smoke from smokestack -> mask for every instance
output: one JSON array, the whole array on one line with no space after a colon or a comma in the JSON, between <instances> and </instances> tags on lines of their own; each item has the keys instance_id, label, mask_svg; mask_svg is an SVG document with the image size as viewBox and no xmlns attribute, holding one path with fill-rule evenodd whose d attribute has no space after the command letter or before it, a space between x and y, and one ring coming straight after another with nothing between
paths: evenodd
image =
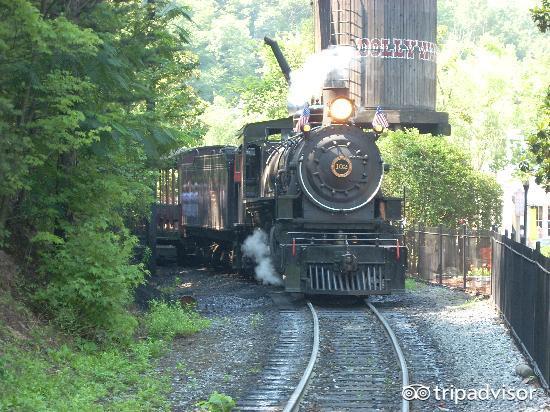
<instances>
[{"instance_id":1,"label":"smoke from smokestack","mask_svg":"<svg viewBox=\"0 0 550 412\"><path fill-rule=\"evenodd\" d=\"M270 251L267 243L268 237L264 231L260 229L256 229L254 233L246 238L242 246L243 255L250 258L256 262L255 273L255 278L264 284L271 285L282 285L283 283L281 278L277 275L272 263L270 256Z\"/></svg>"},{"instance_id":2,"label":"smoke from smokestack","mask_svg":"<svg viewBox=\"0 0 550 412\"><path fill-rule=\"evenodd\" d=\"M356 57L356 49L352 46L332 46L313 55L309 56L304 64L301 68L290 73L290 84L288 98L288 107L290 111L294 111L300 108L313 97L320 97L322 93L323 87L332 81L342 80L343 79L348 80L348 71L353 58Z\"/></svg>"}]
</instances>

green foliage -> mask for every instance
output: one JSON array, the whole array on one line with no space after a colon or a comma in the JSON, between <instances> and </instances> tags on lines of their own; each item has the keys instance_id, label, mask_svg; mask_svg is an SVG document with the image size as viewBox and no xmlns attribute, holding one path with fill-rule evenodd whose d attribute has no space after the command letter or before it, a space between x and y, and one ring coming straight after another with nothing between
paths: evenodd
<instances>
[{"instance_id":1,"label":"green foliage","mask_svg":"<svg viewBox=\"0 0 550 412\"><path fill-rule=\"evenodd\" d=\"M14 251L23 251L41 275L35 279L27 273L28 289L37 289L35 296L57 323L73 331L100 338L116 335L125 338L132 333L136 321L124 311L134 287L142 281L144 273L141 267L130 264L135 241L125 228L139 223L148 212L156 176L151 170L158 157L174 148L197 142L204 129L197 119L204 107L188 84L196 73L197 60L187 47L188 10L168 0L158 0L146 6L141 0L117 2L40 2L32 0L0 1L0 53L1 57L0 102L0 243Z\"/></svg>"},{"instance_id":2,"label":"green foliage","mask_svg":"<svg viewBox=\"0 0 550 412\"><path fill-rule=\"evenodd\" d=\"M199 407L199 411L214 412L230 412L234 408L236 404L234 400L230 396L214 391L209 397L208 401L204 401L198 402L196 406Z\"/></svg>"},{"instance_id":3,"label":"green foliage","mask_svg":"<svg viewBox=\"0 0 550 412\"><path fill-rule=\"evenodd\" d=\"M203 145L214 145L218 144L233 145L237 144L238 140L239 130L248 122L254 121L256 117L250 116L246 116L243 112L242 108L234 105L229 102L224 98L220 96L216 96L212 104L207 107L204 113L201 117L202 121L207 125L208 129L204 136L203 141Z\"/></svg>"},{"instance_id":4,"label":"green foliage","mask_svg":"<svg viewBox=\"0 0 550 412\"><path fill-rule=\"evenodd\" d=\"M438 5L438 25L446 27L448 36L456 38L468 48L485 36L497 38L499 43L512 46L520 59L535 51L543 42L543 38L538 36L531 22L531 16L528 9L532 2L528 0L501 0L497 1L483 0L464 0L460 1L448 0L439 0Z\"/></svg>"},{"instance_id":5,"label":"green foliage","mask_svg":"<svg viewBox=\"0 0 550 412\"><path fill-rule=\"evenodd\" d=\"M150 336L159 339L171 339L177 336L183 336L195 333L206 328L210 325L210 320L203 317L190 307L184 309L177 303L169 303L157 301L153 301L149 312L145 318L145 326Z\"/></svg>"},{"instance_id":6,"label":"green foliage","mask_svg":"<svg viewBox=\"0 0 550 412\"><path fill-rule=\"evenodd\" d=\"M541 249L541 253L542 255L550 258L550 246L542 246Z\"/></svg>"},{"instance_id":7,"label":"green foliage","mask_svg":"<svg viewBox=\"0 0 550 412\"><path fill-rule=\"evenodd\" d=\"M410 291L414 291L418 288L419 284L415 279L411 278L406 278L405 281L405 289Z\"/></svg>"},{"instance_id":8,"label":"green foliage","mask_svg":"<svg viewBox=\"0 0 550 412\"><path fill-rule=\"evenodd\" d=\"M546 33L546 32L550 26L550 0L542 0L541 5L534 7L531 11L533 19L537 26L541 32Z\"/></svg>"},{"instance_id":9,"label":"green foliage","mask_svg":"<svg viewBox=\"0 0 550 412\"><path fill-rule=\"evenodd\" d=\"M258 53L261 57L260 68L261 75L256 74L245 77L230 87L235 96L226 98L221 96L215 96L212 103L208 107L201 119L209 128L204 138L204 144L236 144L239 131L246 123L284 117L288 117L287 102L287 94L288 86L269 47L258 43ZM313 39L311 35L311 28L309 24L303 24L300 32L296 34L281 34L279 39L281 48L291 67L299 67L313 48Z\"/></svg>"},{"instance_id":10,"label":"green foliage","mask_svg":"<svg viewBox=\"0 0 550 412\"><path fill-rule=\"evenodd\" d=\"M486 277L491 276L491 269L485 265L481 266L483 267L470 267L470 268L467 275L470 276L484 276Z\"/></svg>"},{"instance_id":11,"label":"green foliage","mask_svg":"<svg viewBox=\"0 0 550 412\"><path fill-rule=\"evenodd\" d=\"M250 2L246 0L201 1L191 0L192 18L196 25L191 33L193 49L199 57L202 75L194 83L201 96L209 102L201 119L207 130L204 136L203 144L236 144L239 131L246 123L288 116L286 105L287 85L273 56L270 48L264 45L263 39L266 35L277 39L292 68L298 68L313 50L313 33L310 8L299 0Z\"/></svg>"},{"instance_id":12,"label":"green foliage","mask_svg":"<svg viewBox=\"0 0 550 412\"><path fill-rule=\"evenodd\" d=\"M221 96L226 99L231 100L238 98L238 90L245 83L260 76L264 70L263 36L279 37L282 33L297 33L305 21L311 17L311 9L300 0L267 0L259 2L253 2L246 0L190 0L186 2L192 8L191 17L195 24L191 34L193 51L199 56L201 68L201 77L195 83L200 95L209 102L213 102L215 96Z\"/></svg>"},{"instance_id":13,"label":"green foliage","mask_svg":"<svg viewBox=\"0 0 550 412\"><path fill-rule=\"evenodd\" d=\"M533 130L537 122L537 97L541 91L541 80L548 78L546 67L548 59L544 54L530 54L521 60L517 57L515 48L502 44L496 37L484 36L474 43L451 38L444 44L438 58L439 100L439 109L449 112L453 138L472 153L473 167L479 170L500 170L507 165L516 162L513 139L518 141L520 136Z\"/></svg>"},{"instance_id":14,"label":"green foliage","mask_svg":"<svg viewBox=\"0 0 550 412\"><path fill-rule=\"evenodd\" d=\"M547 192L550 191L550 88L547 85L545 99L538 112L537 125L537 130L528 136L527 140L529 152L525 153L523 158L519 165L519 169L523 172L528 172L535 176L536 183L542 186ZM541 32L546 33L550 20L550 2L547 0L542 0L542 7L537 7L532 10L533 18Z\"/></svg>"},{"instance_id":15,"label":"green foliage","mask_svg":"<svg viewBox=\"0 0 550 412\"><path fill-rule=\"evenodd\" d=\"M56 334L54 328L31 321L29 310L13 299L10 294L0 291L0 310L5 310L5 305L9 305L10 319L25 319L28 327L24 335L9 328L0 320L0 410L19 411L143 411L169 411L170 407L167 396L171 388L169 377L161 373L158 368L158 358L167 351L169 340L176 335L193 333L208 325L208 321L191 310L187 311L165 304L154 304L140 329L145 329L153 324L156 335L151 334L141 339L131 339L121 346L108 341L98 345L97 340L88 340L81 338L70 339L65 335ZM213 405L224 404L223 398L218 402L213 398Z\"/></svg>"},{"instance_id":16,"label":"green foliage","mask_svg":"<svg viewBox=\"0 0 550 412\"><path fill-rule=\"evenodd\" d=\"M532 26L527 1L504 0L497 2L482 0L469 0L459 1L443 0L438 3L438 41L440 48L438 55L438 109L449 113L454 140L470 151L475 169L496 171L518 163L521 154L524 137L535 131L538 122L537 113L539 98L550 78L547 69L549 62L549 45L546 38Z\"/></svg>"},{"instance_id":17,"label":"green foliage","mask_svg":"<svg viewBox=\"0 0 550 412\"><path fill-rule=\"evenodd\" d=\"M378 142L384 161L390 164L391 169L384 179L382 189L386 195L402 196L404 187L406 191L406 218L408 224L421 223L428 225L443 224L448 227L457 227L461 221L480 228L489 228L494 224L498 224L501 210L502 194L500 187L492 176L473 170L468 153L449 138L419 134L415 128L411 130L391 132L381 138Z\"/></svg>"},{"instance_id":18,"label":"green foliage","mask_svg":"<svg viewBox=\"0 0 550 412\"><path fill-rule=\"evenodd\" d=\"M72 411L76 410L119 411L154 410L170 410L166 397L170 385L167 379L159 375L154 368L154 357L156 342L135 342L127 349L123 350L115 348L99 349L91 345L81 345L84 349L63 345L57 348L48 348L51 344L51 340L46 339L27 346L10 343L4 344L0 362L3 366L0 376L0 410L21 411Z\"/></svg>"},{"instance_id":19,"label":"green foliage","mask_svg":"<svg viewBox=\"0 0 550 412\"><path fill-rule=\"evenodd\" d=\"M550 87L549 87L543 104L539 110L539 116L537 124L538 130L527 137L527 143L529 152L525 154L525 158L520 163L519 167L522 172L533 174L535 177L536 183L543 187L547 192L550 191Z\"/></svg>"},{"instance_id":20,"label":"green foliage","mask_svg":"<svg viewBox=\"0 0 550 412\"><path fill-rule=\"evenodd\" d=\"M137 324L134 318L125 312L125 308L132 298L131 290L144 281L144 271L142 265L128 265L136 240L124 230L119 233L113 233L103 222L90 221L67 229L66 240L55 239L50 243L51 247L43 252L43 263L41 267L46 279L44 286L35 293L36 300L41 303L46 303L49 310L53 312L58 323L66 329L93 338L111 338L129 340Z\"/></svg>"}]
</instances>

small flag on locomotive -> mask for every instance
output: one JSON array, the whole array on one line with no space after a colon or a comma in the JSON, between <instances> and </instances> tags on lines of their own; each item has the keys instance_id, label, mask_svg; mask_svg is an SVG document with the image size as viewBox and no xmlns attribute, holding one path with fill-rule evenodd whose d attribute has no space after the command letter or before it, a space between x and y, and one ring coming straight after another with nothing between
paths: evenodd
<instances>
[{"instance_id":1,"label":"small flag on locomotive","mask_svg":"<svg viewBox=\"0 0 550 412\"><path fill-rule=\"evenodd\" d=\"M311 114L310 109L308 104L306 102L306 106L305 106L299 119L298 120L294 129L295 132L300 132L302 131L302 127L305 125L309 122L310 112Z\"/></svg>"},{"instance_id":2,"label":"small flag on locomotive","mask_svg":"<svg viewBox=\"0 0 550 412\"><path fill-rule=\"evenodd\" d=\"M380 106L378 106L376 110L376 112L372 122L373 128L376 130L382 130L389 127L389 124L387 119Z\"/></svg>"}]
</instances>

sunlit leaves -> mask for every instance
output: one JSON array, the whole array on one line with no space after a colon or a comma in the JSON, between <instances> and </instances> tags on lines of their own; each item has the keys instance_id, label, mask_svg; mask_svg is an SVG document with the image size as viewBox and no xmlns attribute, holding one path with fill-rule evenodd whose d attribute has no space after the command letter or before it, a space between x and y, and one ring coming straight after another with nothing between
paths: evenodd
<instances>
[{"instance_id":1,"label":"sunlit leaves","mask_svg":"<svg viewBox=\"0 0 550 412\"><path fill-rule=\"evenodd\" d=\"M502 200L502 191L492 176L474 170L471 165L468 153L451 139L439 136L421 135L415 130L391 132L380 139L379 144L384 161L392 166L389 173L385 175L382 187L385 195L402 196L404 189L406 194L406 214L407 224L423 223L427 225L443 224L448 227L457 227L462 220L479 228L487 228L499 223Z\"/></svg>"}]
</instances>

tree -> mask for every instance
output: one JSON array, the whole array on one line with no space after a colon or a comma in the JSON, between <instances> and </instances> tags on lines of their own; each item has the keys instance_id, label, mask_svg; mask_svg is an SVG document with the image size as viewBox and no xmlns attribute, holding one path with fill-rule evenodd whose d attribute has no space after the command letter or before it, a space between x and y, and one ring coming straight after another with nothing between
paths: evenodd
<instances>
[{"instance_id":1,"label":"tree","mask_svg":"<svg viewBox=\"0 0 550 412\"><path fill-rule=\"evenodd\" d=\"M272 50L261 42L254 43L258 53L262 58L260 66L256 75L238 79L235 83L228 86L233 93L232 97L215 96L213 100L209 105L201 119L208 128L203 140L205 144L236 144L239 131L247 123L279 118L288 116L287 101L288 86L273 55ZM298 34L281 34L278 38L282 50L292 68L298 68L305 60L307 55L313 51L313 40L309 22L306 22Z\"/></svg>"},{"instance_id":2,"label":"tree","mask_svg":"<svg viewBox=\"0 0 550 412\"><path fill-rule=\"evenodd\" d=\"M510 0L491 2L484 0L467 0L459 2L445 0L438 2L438 42L440 49L438 56L438 109L449 112L453 138L462 145L470 149L473 164L476 169L498 171L511 164L517 164L519 150L514 146L516 137L528 135L536 130L538 100L549 78L547 68L549 63L548 42L530 23L530 16L524 3Z\"/></svg>"},{"instance_id":3,"label":"tree","mask_svg":"<svg viewBox=\"0 0 550 412\"><path fill-rule=\"evenodd\" d=\"M530 153L527 160L520 163L520 170L524 172L531 172L535 177L536 183L542 186L548 193L550 190L550 88L548 86L545 100L539 111L538 131L527 137L527 142Z\"/></svg>"},{"instance_id":4,"label":"tree","mask_svg":"<svg viewBox=\"0 0 550 412\"><path fill-rule=\"evenodd\" d=\"M384 161L390 165L390 171L385 175L382 188L385 195L402 196L404 189L406 193L406 220L408 225L419 223L430 225L442 224L448 227L455 228L465 221L470 225L486 229L499 223L502 201L502 191L493 177L473 169L467 152L449 139L439 136L419 134L415 128L410 130L390 132L380 138L378 142Z\"/></svg>"},{"instance_id":5,"label":"tree","mask_svg":"<svg viewBox=\"0 0 550 412\"><path fill-rule=\"evenodd\" d=\"M546 33L546 32L550 26L550 0L542 0L541 6L537 6L531 10L532 17L537 26L542 33Z\"/></svg>"},{"instance_id":6,"label":"tree","mask_svg":"<svg viewBox=\"0 0 550 412\"><path fill-rule=\"evenodd\" d=\"M533 133L529 135L527 141L529 152L525 154L524 160L519 164L520 171L532 173L535 177L537 184L541 185L548 193L550 190L550 86L547 86L545 98L542 105L538 110L537 123L537 130ZM541 32L545 33L548 28L550 20L550 2L547 0L542 0L542 6L534 8L532 11L533 19Z\"/></svg>"},{"instance_id":7,"label":"tree","mask_svg":"<svg viewBox=\"0 0 550 412\"><path fill-rule=\"evenodd\" d=\"M201 96L209 102L213 102L215 96L218 95L230 100L238 97L238 90L248 79L262 77L265 59L262 51L264 36L277 37L286 34L299 32L304 22L311 18L311 8L301 0L265 0L260 2L247 0L191 0L185 3L192 7L191 17L194 23L192 33L192 49L199 57L202 75L194 83Z\"/></svg>"},{"instance_id":8,"label":"tree","mask_svg":"<svg viewBox=\"0 0 550 412\"><path fill-rule=\"evenodd\" d=\"M521 60L517 56L514 47L502 45L495 37L485 36L476 43L461 42L452 38L448 38L438 57L438 108L449 113L453 136L455 140L471 150L474 168L481 170L499 170L516 160L511 157L510 135L519 135L531 132L537 123L537 97L541 92L541 85L548 76L545 69L549 58L543 54L539 55L530 54Z\"/></svg>"},{"instance_id":9,"label":"tree","mask_svg":"<svg viewBox=\"0 0 550 412\"><path fill-rule=\"evenodd\" d=\"M236 90L239 95L239 102L243 104L244 112L249 115L256 114L259 120L275 119L288 116L287 99L289 87L272 52L271 48L264 45L261 50L262 61L261 76L253 76L246 78ZM290 34L281 34L277 39L280 47L292 70L299 69L313 52L313 30L310 21L305 21L298 33Z\"/></svg>"},{"instance_id":10,"label":"tree","mask_svg":"<svg viewBox=\"0 0 550 412\"><path fill-rule=\"evenodd\" d=\"M176 147L196 142L202 132L202 125L196 120L201 104L188 84L196 69L196 59L186 46L188 36L184 23L188 18L187 10L164 0L145 5L139 0L121 2L0 0L3 12L0 18L1 89L0 104L0 229L4 245L28 263L27 284L40 308L67 329L93 337L125 337L136 323L126 311L134 287L145 279L144 267L131 261L136 240L127 229L128 222L143 218L151 204L155 174L150 167L158 156Z\"/></svg>"}]
</instances>

